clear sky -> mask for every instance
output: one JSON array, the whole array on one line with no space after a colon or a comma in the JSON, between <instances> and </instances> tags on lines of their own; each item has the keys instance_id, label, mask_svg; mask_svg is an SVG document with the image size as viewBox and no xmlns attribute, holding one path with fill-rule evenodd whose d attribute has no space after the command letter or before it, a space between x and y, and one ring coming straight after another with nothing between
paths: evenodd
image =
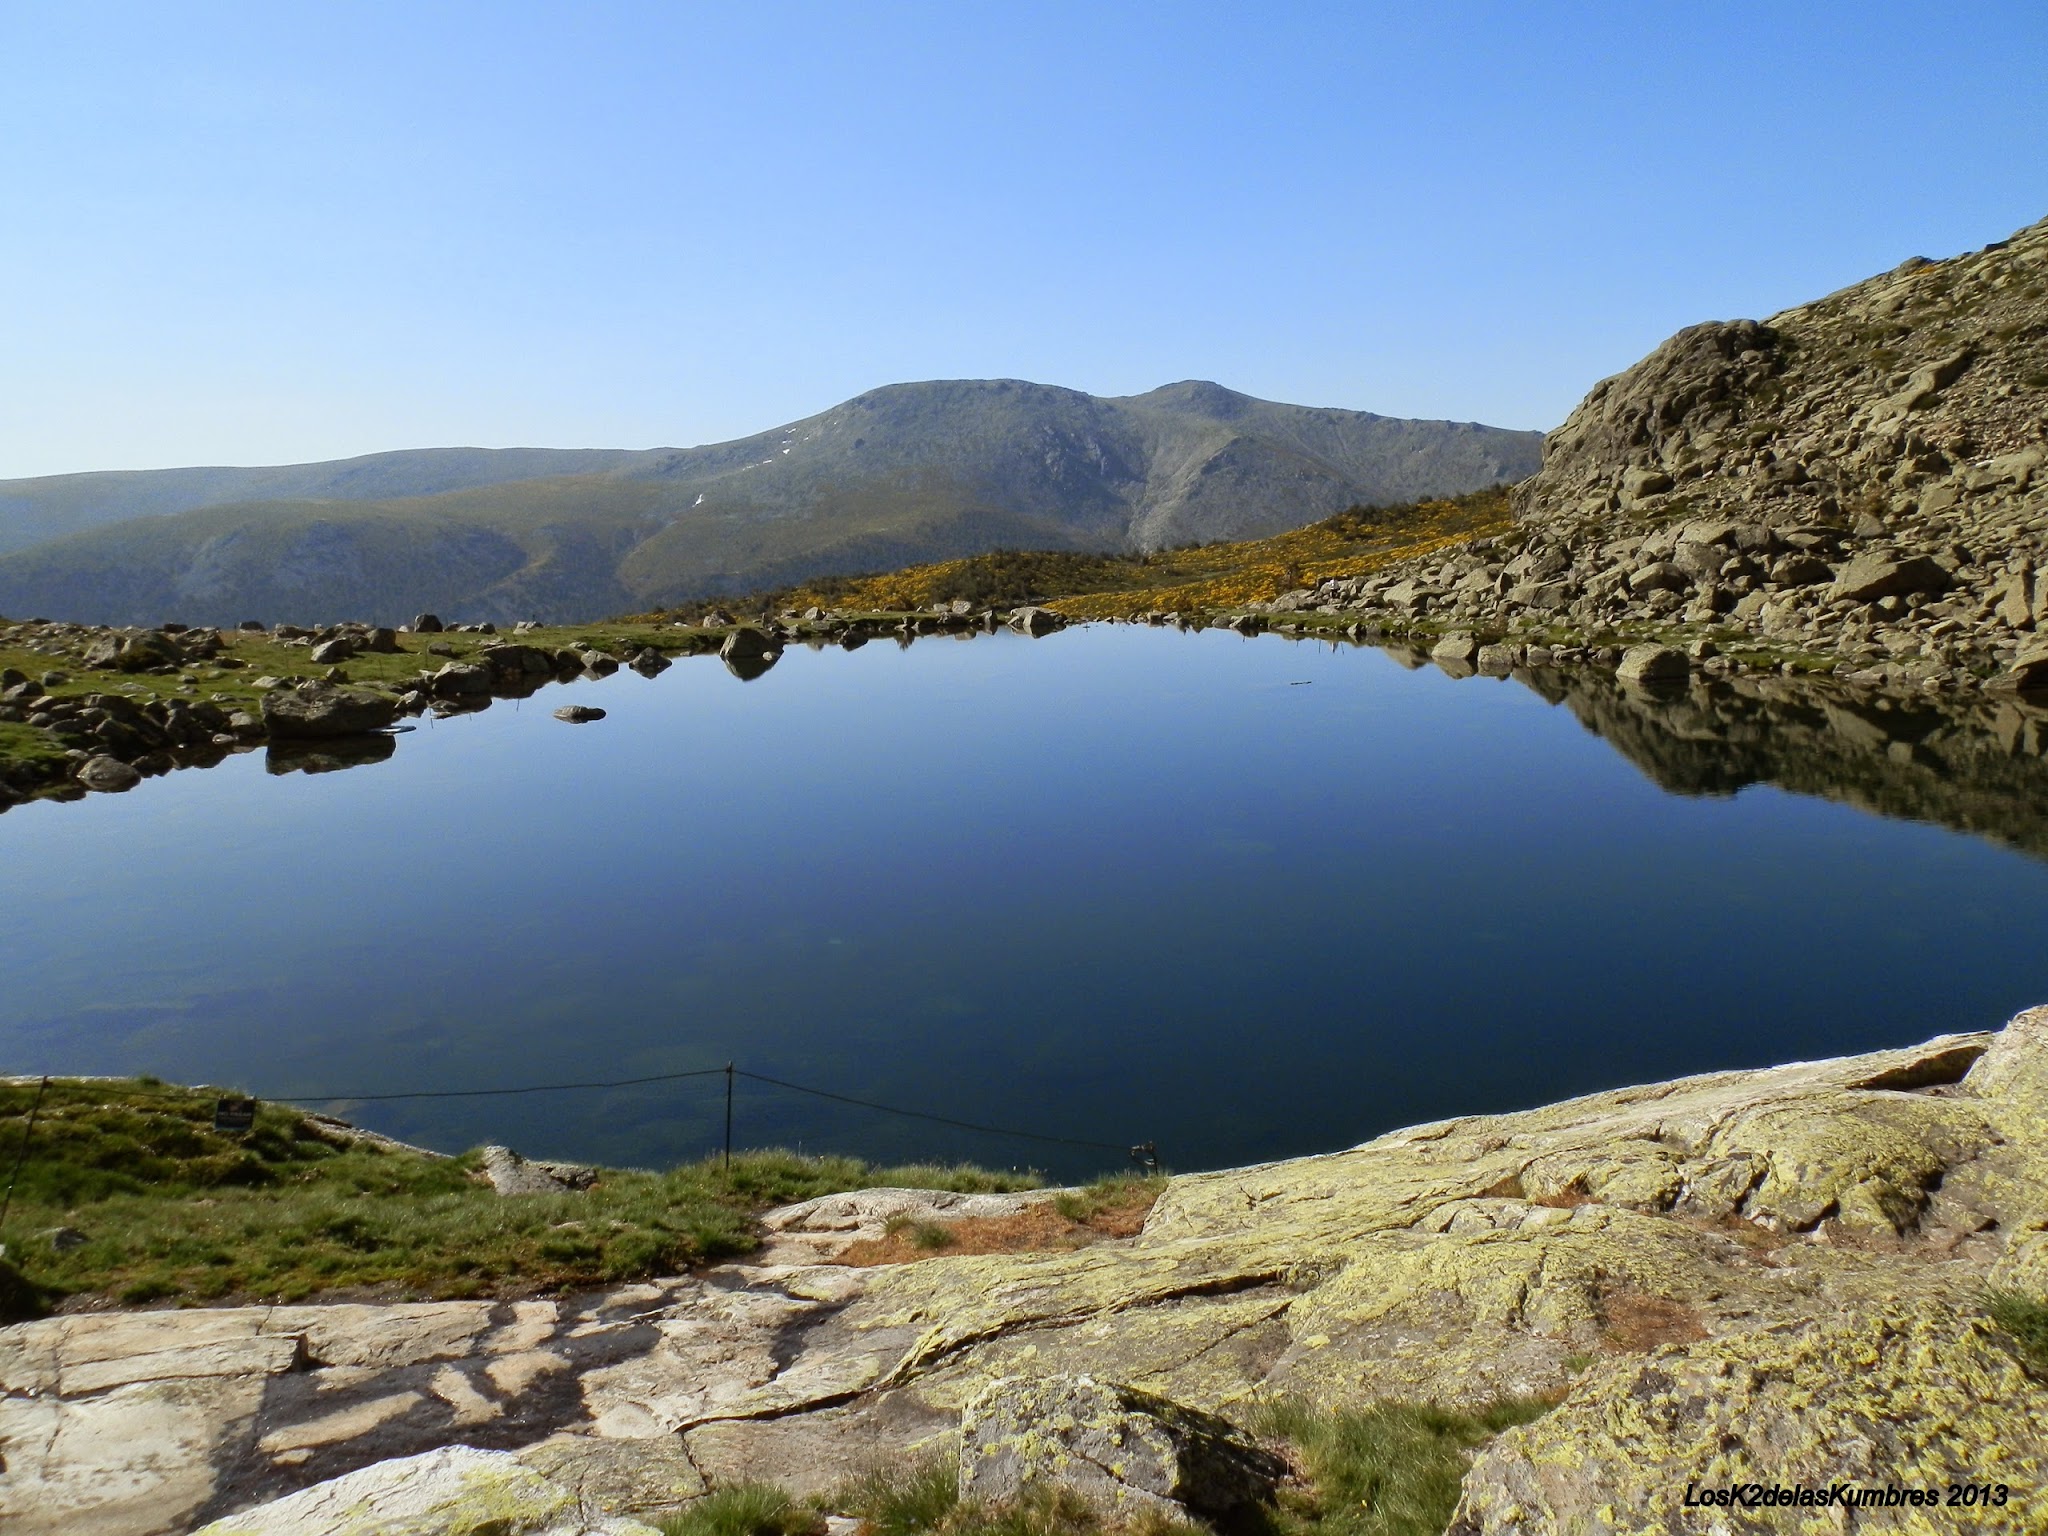
<instances>
[{"instance_id":1,"label":"clear sky","mask_svg":"<svg viewBox=\"0 0 2048 1536\"><path fill-rule=\"evenodd\" d=\"M2048 3L1300 3L557 3L193 3L0 0L0 476L170 464L286 462L429 444L647 446L718 441L814 412L875 384L921 378L1007 375L1116 395L1196 376L1277 400L1549 428L1590 386L1693 320L1770 313L1918 255L1954 254L2048 215Z\"/></svg>"}]
</instances>

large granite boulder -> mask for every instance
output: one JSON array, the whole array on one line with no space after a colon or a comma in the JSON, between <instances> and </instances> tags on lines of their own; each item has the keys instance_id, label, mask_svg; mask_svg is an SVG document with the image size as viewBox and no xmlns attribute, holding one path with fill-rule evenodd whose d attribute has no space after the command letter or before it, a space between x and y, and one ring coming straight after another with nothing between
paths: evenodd
<instances>
[{"instance_id":1,"label":"large granite boulder","mask_svg":"<svg viewBox=\"0 0 2048 1536\"><path fill-rule=\"evenodd\" d=\"M1933 559L1925 557L1893 558L1880 553L1857 554L1836 576L1829 594L1831 598L1867 602L1890 596L1907 596L1920 593L1936 594L1947 591L1954 583L1950 572Z\"/></svg>"},{"instance_id":2,"label":"large granite boulder","mask_svg":"<svg viewBox=\"0 0 2048 1536\"><path fill-rule=\"evenodd\" d=\"M305 683L291 689L278 689L264 695L261 706L263 722L274 739L315 739L365 734L387 728L398 719L399 702L387 695L366 690L335 687L318 683Z\"/></svg>"},{"instance_id":3,"label":"large granite boulder","mask_svg":"<svg viewBox=\"0 0 2048 1536\"><path fill-rule=\"evenodd\" d=\"M1643 684L1682 681L1689 675L1690 663L1684 652L1673 647L1654 644L1644 644L1629 648L1622 658L1616 675L1624 682Z\"/></svg>"},{"instance_id":4,"label":"large granite boulder","mask_svg":"<svg viewBox=\"0 0 2048 1536\"><path fill-rule=\"evenodd\" d=\"M1037 637L1065 627L1067 621L1059 614L1043 607L1028 605L1013 610L1009 615L1007 621L1010 627L1028 636Z\"/></svg>"}]
</instances>

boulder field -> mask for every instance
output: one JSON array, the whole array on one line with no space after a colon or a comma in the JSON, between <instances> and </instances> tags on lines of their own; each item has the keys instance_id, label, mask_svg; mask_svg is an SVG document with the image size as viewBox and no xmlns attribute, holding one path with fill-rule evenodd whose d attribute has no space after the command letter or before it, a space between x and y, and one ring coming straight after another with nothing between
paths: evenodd
<instances>
[{"instance_id":1,"label":"boulder field","mask_svg":"<svg viewBox=\"0 0 2048 1536\"><path fill-rule=\"evenodd\" d=\"M1684 1498L1689 1484L2005 1485L2008 1503L1969 1512L1972 1531L2039 1531L2048 1515L2048 1381L1986 1311L1987 1291L2048 1294L2048 1007L1989 1031L1830 1061L1718 1073L1394 1132L1345 1152L1172 1179L1137 1235L1067 1251L942 1255L869 1268L834 1260L901 1217L938 1222L1010 1214L1050 1193L968 1196L881 1189L774 1211L752 1261L589 1295L510 1302L306 1305L64 1315L0 1330L0 1526L21 1536L155 1536L218 1523L220 1534L339 1529L318 1510L427 1507L438 1529L462 1529L464 1487L518 1502L491 1530L629 1530L724 1484L760 1479L815 1493L886 1457L973 1445L980 1476L1012 1476L1037 1399L1145 1416L1147 1483L1129 1496L1136 1508L1200 1485L1195 1453L1257 1471L1260 1453L1231 1439L1262 1399L1340 1406L1390 1399L1473 1409L1511 1396L1554 1399L1546 1415L1491 1441L1472 1462L1452 1529L1463 1536L1838 1528L1839 1511L1783 1511L1752 1527ZM1048 1414L1072 1438L1072 1407Z\"/></svg>"},{"instance_id":2,"label":"boulder field","mask_svg":"<svg viewBox=\"0 0 2048 1536\"><path fill-rule=\"evenodd\" d=\"M1431 636L1462 645L1469 666L1623 664L1641 682L1696 670L1827 669L1863 688L2029 690L2048 688L2048 220L1979 250L1939 262L1916 258L1890 272L1766 319L1705 323L1683 330L1628 370L1598 384L1545 443L1542 470L1513 489L1514 527L1503 533L1359 573L1336 573L1245 612L1240 622L1350 627L1365 635Z\"/></svg>"}]
</instances>

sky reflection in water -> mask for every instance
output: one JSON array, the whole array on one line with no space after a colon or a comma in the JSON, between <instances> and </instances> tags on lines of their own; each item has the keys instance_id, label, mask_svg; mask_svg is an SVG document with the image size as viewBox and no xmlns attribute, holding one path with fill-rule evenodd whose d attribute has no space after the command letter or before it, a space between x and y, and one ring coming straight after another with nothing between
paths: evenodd
<instances>
[{"instance_id":1,"label":"sky reflection in water","mask_svg":"<svg viewBox=\"0 0 2048 1536\"><path fill-rule=\"evenodd\" d=\"M652 682L625 673L422 727L387 761L339 774L266 776L260 753L75 805L34 805L0 817L10 914L0 938L0 1068L234 1082L266 1094L484 1086L634 1076L724 1064L960 1118L1121 1145L1154 1139L1172 1167L1211 1167L1345 1146L1400 1125L1684 1073L1865 1049L1985 1026L2048 996L2048 967L2032 938L2048 900L2048 865L1982 840L1761 787L1714 799L1667 795L1571 716L1517 684L1404 671L1383 653L1208 634L1102 629L789 655L764 679L742 686L713 660L686 661ZM535 1154L661 1165L714 1147L722 1108L709 1081L627 1090L360 1106L359 1122L445 1148L501 1139ZM1117 1157L925 1126L742 1084L737 1139L893 1159L930 1154L1085 1174ZM571 700L603 705L610 719L574 728L549 717Z\"/></svg>"}]
</instances>

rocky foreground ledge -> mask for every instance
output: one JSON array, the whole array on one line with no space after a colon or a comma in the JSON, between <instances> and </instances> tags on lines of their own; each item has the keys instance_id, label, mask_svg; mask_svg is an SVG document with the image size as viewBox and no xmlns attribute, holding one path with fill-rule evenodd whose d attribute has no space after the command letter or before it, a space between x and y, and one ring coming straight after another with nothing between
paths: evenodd
<instances>
[{"instance_id":1,"label":"rocky foreground ledge","mask_svg":"<svg viewBox=\"0 0 2048 1536\"><path fill-rule=\"evenodd\" d=\"M1395 1132L1347 1152L1172 1180L1137 1236L1070 1251L952 1255L862 1269L834 1259L903 1215L942 1222L1004 1214L1050 1195L964 1196L886 1190L828 1197L770 1215L771 1243L750 1263L558 1301L262 1307L63 1316L0 1330L0 1522L9 1532L141 1536L221 1521L219 1532L328 1530L385 1509L427 1510L418 1529L455 1529L490 1500L495 1531L626 1529L739 1480L821 1491L878 1459L969 1444L963 1465L1022 1477L1084 1462L1074 1440L1095 1424L1159 1452L1116 1462L1127 1508L1173 1499L1203 1443L1256 1473L1259 1453L1233 1438L1260 1401L1491 1403L1506 1397L1554 1397L1548 1414L1487 1444L1471 1465L1452 1529L1464 1536L1773 1529L1949 1529L1944 1511L1780 1509L1742 1517L1685 1500L1688 1485L2005 1486L2006 1503L1967 1513L1971 1531L2039 1531L2048 1521L2048 1380L1986 1313L1986 1290L2048 1293L2048 1007L2021 1014L2002 1029L1837 1060L1699 1077Z\"/></svg>"}]
</instances>

